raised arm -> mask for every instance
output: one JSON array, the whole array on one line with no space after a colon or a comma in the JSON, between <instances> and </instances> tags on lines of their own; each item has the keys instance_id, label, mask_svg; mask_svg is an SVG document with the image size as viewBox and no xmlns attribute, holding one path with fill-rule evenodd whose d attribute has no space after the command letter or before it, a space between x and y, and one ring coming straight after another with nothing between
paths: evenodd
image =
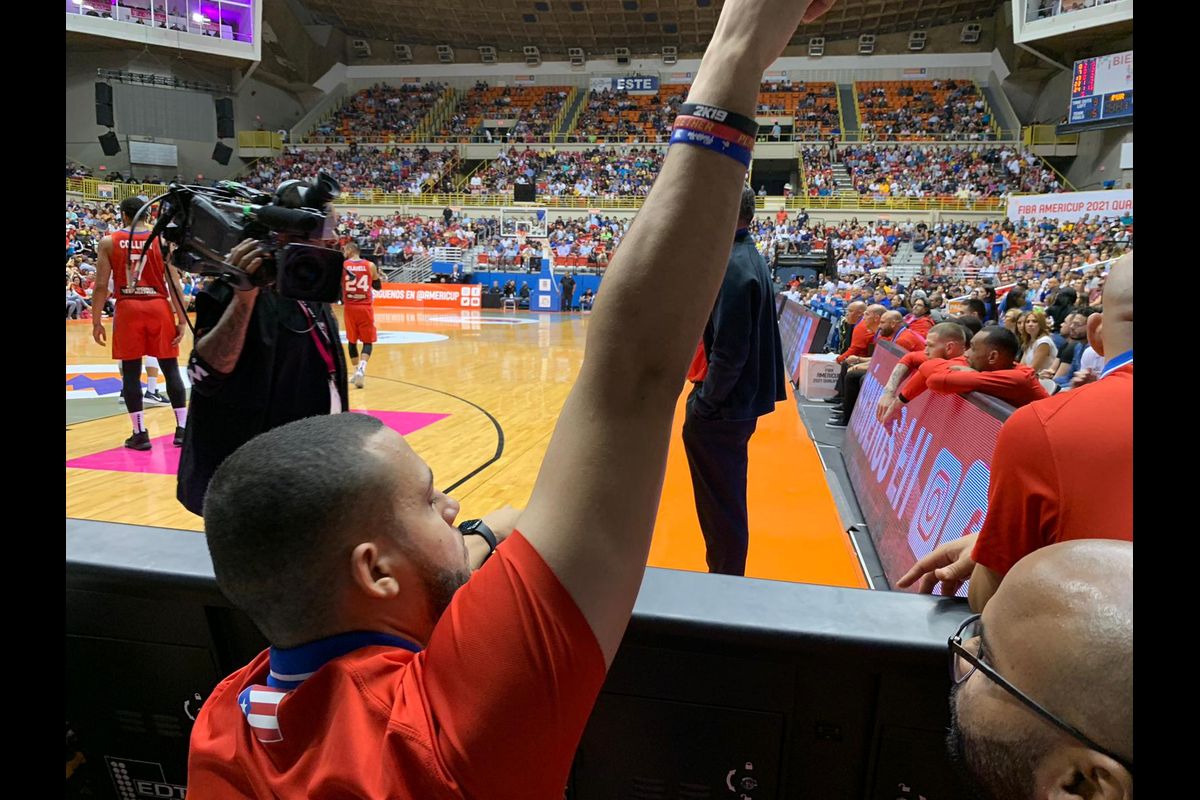
<instances>
[{"instance_id":1,"label":"raised arm","mask_svg":"<svg viewBox=\"0 0 1200 800\"><path fill-rule=\"evenodd\" d=\"M596 636L607 663L611 663L627 625L643 574L664 476L671 422L688 366L717 293L732 246L745 167L734 159L698 146L672 145L652 190L608 268L603 294L597 299L589 326L586 353L578 378L563 407L527 507L518 526L572 596ZM687 99L691 103L703 103L753 118L757 89L763 72L777 57L806 14L812 19L833 4L826 0L728 0ZM660 298L678 295L681 284L692 289L665 305Z\"/></svg>"},{"instance_id":2,"label":"raised arm","mask_svg":"<svg viewBox=\"0 0 1200 800\"><path fill-rule=\"evenodd\" d=\"M233 371L241 355L250 318L259 292L258 287L243 291L235 291L232 299L215 325L200 336L194 347L195 354L217 372L226 375ZM250 273L258 269L262 260L258 255L258 242L248 239L236 246L226 260Z\"/></svg>"}]
</instances>

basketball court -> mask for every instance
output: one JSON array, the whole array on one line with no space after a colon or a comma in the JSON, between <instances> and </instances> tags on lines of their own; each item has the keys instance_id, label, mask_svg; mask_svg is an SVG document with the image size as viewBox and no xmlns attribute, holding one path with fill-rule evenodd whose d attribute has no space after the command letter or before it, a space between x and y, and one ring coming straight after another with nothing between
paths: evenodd
<instances>
[{"instance_id":1,"label":"basketball court","mask_svg":"<svg viewBox=\"0 0 1200 800\"><path fill-rule=\"evenodd\" d=\"M557 418L582 361L588 316L581 314L375 309L381 339L374 348L363 389L350 388L350 409L375 415L402 434L433 469L437 485L461 502L461 520L481 516L507 502L521 508L528 500ZM131 425L119 401L120 377L108 351L92 342L90 321L68 321L66 357L66 517L179 529L182 535L202 530L202 521L175 501L175 477L180 450L170 445L175 423L170 407L146 407L146 423L155 447L140 453L122 447ZM841 525L815 446L807 436L789 386L789 398L761 420L750 444L748 504L751 534L747 573L751 577L862 588L867 586L858 557ZM705 548L696 517L689 473L681 441L684 391L681 387L664 490L650 555L650 566L705 572ZM180 346L182 365L191 349L190 333Z\"/></svg>"}]
</instances>

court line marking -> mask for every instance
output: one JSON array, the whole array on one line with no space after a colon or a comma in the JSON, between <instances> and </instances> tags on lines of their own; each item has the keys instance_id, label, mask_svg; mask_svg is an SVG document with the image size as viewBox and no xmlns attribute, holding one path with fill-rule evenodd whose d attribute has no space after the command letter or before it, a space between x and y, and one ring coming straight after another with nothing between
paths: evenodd
<instances>
[{"instance_id":1,"label":"court line marking","mask_svg":"<svg viewBox=\"0 0 1200 800\"><path fill-rule=\"evenodd\" d=\"M448 494L499 460L504 452L505 444L505 435L502 427L496 418L486 409L470 400L450 392L411 382L377 375L373 380L384 380L427 390L451 397L467 404L478 410L486 416L492 424L497 434L497 447L495 453L486 461L446 488L440 491L444 494Z\"/></svg>"}]
</instances>

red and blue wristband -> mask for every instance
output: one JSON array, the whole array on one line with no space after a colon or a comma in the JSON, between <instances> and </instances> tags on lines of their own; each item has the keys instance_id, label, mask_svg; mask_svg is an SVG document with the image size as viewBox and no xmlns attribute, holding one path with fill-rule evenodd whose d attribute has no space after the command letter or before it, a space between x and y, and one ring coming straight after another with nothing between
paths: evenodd
<instances>
[{"instance_id":1,"label":"red and blue wristband","mask_svg":"<svg viewBox=\"0 0 1200 800\"><path fill-rule=\"evenodd\" d=\"M713 133L708 133L683 127L674 128L669 144L673 145L679 143L688 144L702 147L727 156L737 161L749 170L752 159L752 150Z\"/></svg>"}]
</instances>

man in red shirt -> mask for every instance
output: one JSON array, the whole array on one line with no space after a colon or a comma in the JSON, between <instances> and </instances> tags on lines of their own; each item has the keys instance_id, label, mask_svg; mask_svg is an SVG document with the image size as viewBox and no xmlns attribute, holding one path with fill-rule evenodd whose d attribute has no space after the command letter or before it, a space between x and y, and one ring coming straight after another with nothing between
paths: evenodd
<instances>
[{"instance_id":1,"label":"man in red shirt","mask_svg":"<svg viewBox=\"0 0 1200 800\"><path fill-rule=\"evenodd\" d=\"M968 329L958 322L946 322L933 326L927 335L924 350L914 350L904 355L894 369L887 383L884 387L876 408L876 417L882 423L896 411L902 403L899 397L901 382L914 396L923 390L925 376L933 371L953 365L967 365L965 354L968 337ZM913 373L906 383L905 378ZM915 392L917 386L922 388Z\"/></svg>"},{"instance_id":2,"label":"man in red shirt","mask_svg":"<svg viewBox=\"0 0 1200 800\"><path fill-rule=\"evenodd\" d=\"M511 514L490 517L498 532L473 521L453 528L459 504L436 489L431 470L397 434L365 414L312 416L275 428L244 444L218 467L205 496L205 532L219 586L256 624L273 646L220 684L207 698L192 730L188 789L193 798L278 797L561 799L578 742L629 620L644 571L660 495L680 385L722 283L746 171L743 162L702 146L672 146L654 186L608 270L607 300L592 313L587 352L552 436L527 507L514 523ZM752 118L761 74L779 56L803 18L814 21L830 1L728 0L687 100ZM691 290L666 308L659 298L686 282Z\"/></svg>"},{"instance_id":3,"label":"man in red shirt","mask_svg":"<svg viewBox=\"0 0 1200 800\"><path fill-rule=\"evenodd\" d=\"M1035 372L1026 365L1014 363L1020 344L1011 331L998 326L991 326L983 329L973 337L966 353L967 365L950 365L945 369L936 371L926 377L926 386L933 391L949 394L963 394L976 391L993 396L1017 407L1048 397ZM905 402L913 399L904 392Z\"/></svg>"},{"instance_id":4,"label":"man in red shirt","mask_svg":"<svg viewBox=\"0 0 1200 800\"><path fill-rule=\"evenodd\" d=\"M1133 255L1129 252L1114 264L1104 288L1103 313L1088 317L1088 339L1093 349L1108 358L1101 380L1018 409L1002 426L992 460L987 517L980 532L942 544L919 562L896 584L902 589L919 582L919 590L928 593L941 581L944 594L953 594L967 578L971 579L969 598L973 610L982 610L1006 574L1023 555L1055 542L1091 538L1133 540L1133 422L1132 417L1133 395Z\"/></svg>"},{"instance_id":5,"label":"man in red shirt","mask_svg":"<svg viewBox=\"0 0 1200 800\"><path fill-rule=\"evenodd\" d=\"M835 406L835 412L827 423L827 427L845 427L851 418L863 381L869 369L869 363L863 361L846 369L844 384L844 403L840 406ZM874 342L883 341L890 341L911 352L920 351L924 346L924 342L904 327L902 315L898 311L889 310L880 315L878 326L874 335Z\"/></svg>"},{"instance_id":6,"label":"man in red shirt","mask_svg":"<svg viewBox=\"0 0 1200 800\"><path fill-rule=\"evenodd\" d=\"M107 299L111 276L115 297L113 323L112 357L121 362L122 393L132 424L133 433L124 443L125 447L143 452L153 447L144 422L144 397L141 383L142 359L148 355L156 358L166 381L168 394L176 419L174 446L182 447L186 422L186 391L177 365L178 347L186 328L186 310L182 303L182 288L175 273L170 275L175 291L168 292L167 271L158 242L144 249L151 232L143 217L132 225L146 201L137 196L121 201L120 210L126 228L103 238L99 244L95 287L93 295L93 340L101 346L106 345L106 335L101 312Z\"/></svg>"},{"instance_id":7,"label":"man in red shirt","mask_svg":"<svg viewBox=\"0 0 1200 800\"><path fill-rule=\"evenodd\" d=\"M358 342L363 341L362 355L352 379L355 388L364 388L365 370L377 337L373 304L373 290L381 288L381 279L374 263L361 258L359 247L353 240L343 247L345 258L342 286L343 290L344 320L350 359L358 358Z\"/></svg>"},{"instance_id":8,"label":"man in red shirt","mask_svg":"<svg viewBox=\"0 0 1200 800\"><path fill-rule=\"evenodd\" d=\"M862 320L852 328L850 342L836 359L837 363L842 364L849 362L849 366L868 361L872 350L876 332L879 327L881 317L887 310L883 305L873 304L866 307Z\"/></svg>"}]
</instances>

